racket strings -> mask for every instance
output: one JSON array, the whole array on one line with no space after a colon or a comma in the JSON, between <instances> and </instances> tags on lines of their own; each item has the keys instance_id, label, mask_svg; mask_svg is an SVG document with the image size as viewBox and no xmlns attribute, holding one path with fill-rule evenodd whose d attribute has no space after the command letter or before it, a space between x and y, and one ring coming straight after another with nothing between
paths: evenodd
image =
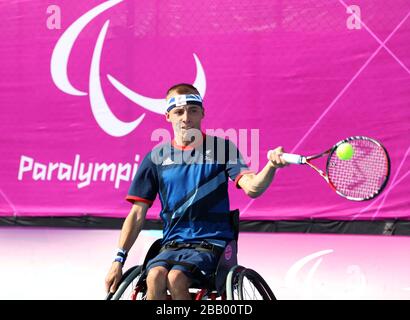
<instances>
[{"instance_id":1,"label":"racket strings","mask_svg":"<svg viewBox=\"0 0 410 320\"><path fill-rule=\"evenodd\" d=\"M328 175L329 179L335 187L337 191L348 197L359 199L367 199L377 194L384 184L388 174L388 159L383 148L374 142L367 140L353 140L348 142L353 146L354 154L350 160L343 160L339 159L335 152L331 155L328 167Z\"/></svg>"}]
</instances>

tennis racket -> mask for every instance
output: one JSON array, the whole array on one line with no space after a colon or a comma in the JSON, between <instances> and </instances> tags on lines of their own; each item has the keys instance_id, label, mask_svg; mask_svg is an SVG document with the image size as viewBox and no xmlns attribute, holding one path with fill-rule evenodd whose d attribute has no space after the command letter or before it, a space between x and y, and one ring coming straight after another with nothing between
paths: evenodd
<instances>
[{"instance_id":1,"label":"tennis racket","mask_svg":"<svg viewBox=\"0 0 410 320\"><path fill-rule=\"evenodd\" d=\"M334 191L341 196L353 201L361 201L373 199L380 194L387 184L390 174L390 160L387 151L381 143L371 138L363 136L354 136L338 142L331 148L319 154L310 156L305 156L285 153L281 156L287 163L307 165L317 171ZM353 148L353 156L348 160L343 160L339 158L336 152L338 147L344 143L349 143ZM322 157L327 157L326 173L314 165L311 161Z\"/></svg>"}]
</instances>

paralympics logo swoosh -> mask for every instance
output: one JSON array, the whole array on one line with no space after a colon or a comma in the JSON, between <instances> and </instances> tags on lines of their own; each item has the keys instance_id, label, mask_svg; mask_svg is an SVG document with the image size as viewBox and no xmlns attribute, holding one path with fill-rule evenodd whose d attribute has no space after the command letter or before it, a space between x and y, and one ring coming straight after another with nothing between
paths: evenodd
<instances>
[{"instance_id":1,"label":"paralympics logo swoosh","mask_svg":"<svg viewBox=\"0 0 410 320\"><path fill-rule=\"evenodd\" d=\"M312 280L314 275L317 270L323 259L321 256L327 255L333 253L334 249L328 249L326 250L322 250L308 255L300 259L291 266L287 273L285 277L285 282L287 287L291 287L291 288L296 286L298 282L297 278L299 273L306 264L313 260L317 260L310 269L307 275L305 282L305 287L310 287L312 284Z\"/></svg>"},{"instance_id":2,"label":"paralympics logo swoosh","mask_svg":"<svg viewBox=\"0 0 410 320\"><path fill-rule=\"evenodd\" d=\"M71 83L68 77L68 62L73 45L82 31L92 20L105 11L124 1L122 0L109 0L99 5L87 12L69 26L59 39L56 44L52 53L50 67L51 74L53 81L58 88L65 93L76 96L84 96L89 95L90 104L94 118L101 129L108 134L115 137L121 137L130 133L135 130L145 117L145 112L135 120L131 122L124 122L117 118L112 112L106 101L102 88L100 76L100 64L102 51L109 24L109 19L105 22L98 36L92 57L89 78L89 93L76 89ZM141 95L133 91L119 81L114 76L108 74L107 77L110 83L122 94L131 101L136 104L147 110L155 113L164 114L166 110L165 99L155 99ZM195 53L193 55L195 62L197 71L195 80L193 84L204 98L206 89L206 80L205 73L199 59Z\"/></svg>"}]
</instances>

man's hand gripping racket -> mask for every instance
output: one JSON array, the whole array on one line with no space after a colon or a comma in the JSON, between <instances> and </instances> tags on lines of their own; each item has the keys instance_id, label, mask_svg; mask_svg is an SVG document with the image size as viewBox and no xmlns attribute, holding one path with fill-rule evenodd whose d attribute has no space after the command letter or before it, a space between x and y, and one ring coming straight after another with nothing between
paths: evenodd
<instances>
[{"instance_id":1,"label":"man's hand gripping racket","mask_svg":"<svg viewBox=\"0 0 410 320\"><path fill-rule=\"evenodd\" d=\"M390 160L387 152L380 142L368 137L360 136L354 136L338 142L331 148L319 154L308 156L304 156L295 154L283 153L279 157L287 163L293 164L308 165L319 173L336 193L350 200L357 201L369 200L379 195L387 184L390 174ZM312 164L312 160L317 159L323 157L327 157L326 169L324 171ZM284 164L282 160L281 164L277 158L277 152L268 151L268 159L277 163L279 167Z\"/></svg>"}]
</instances>

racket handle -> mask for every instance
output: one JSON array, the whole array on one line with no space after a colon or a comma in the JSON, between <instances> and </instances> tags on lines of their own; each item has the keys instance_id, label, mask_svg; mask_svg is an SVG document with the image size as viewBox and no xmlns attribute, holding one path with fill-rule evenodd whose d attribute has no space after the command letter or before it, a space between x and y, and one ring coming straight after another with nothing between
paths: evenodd
<instances>
[{"instance_id":1,"label":"racket handle","mask_svg":"<svg viewBox=\"0 0 410 320\"><path fill-rule=\"evenodd\" d=\"M305 160L303 156L295 154L283 153L281 157L282 157L283 161L284 159L287 163L294 164L304 164L305 162Z\"/></svg>"}]
</instances>

